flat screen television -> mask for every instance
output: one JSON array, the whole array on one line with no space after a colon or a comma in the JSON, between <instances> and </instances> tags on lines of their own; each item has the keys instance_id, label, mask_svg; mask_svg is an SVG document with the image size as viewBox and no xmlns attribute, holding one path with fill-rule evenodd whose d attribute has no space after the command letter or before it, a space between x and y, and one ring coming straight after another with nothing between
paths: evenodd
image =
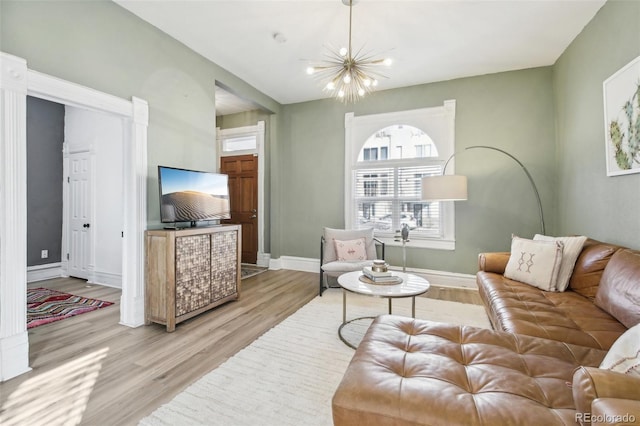
<instances>
[{"instance_id":1,"label":"flat screen television","mask_svg":"<svg viewBox=\"0 0 640 426\"><path fill-rule=\"evenodd\" d=\"M158 166L158 173L160 196L160 214L162 223L190 222L191 226L195 226L197 221L211 221L231 218L229 195L228 178L227 174L222 174L162 166Z\"/></svg>"}]
</instances>

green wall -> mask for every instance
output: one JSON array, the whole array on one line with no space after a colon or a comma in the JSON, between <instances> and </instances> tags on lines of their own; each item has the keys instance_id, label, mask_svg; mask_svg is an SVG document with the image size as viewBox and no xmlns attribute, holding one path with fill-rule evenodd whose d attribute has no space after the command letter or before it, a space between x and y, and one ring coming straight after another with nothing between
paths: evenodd
<instances>
[{"instance_id":1,"label":"green wall","mask_svg":"<svg viewBox=\"0 0 640 426\"><path fill-rule=\"evenodd\" d=\"M334 100L324 100L284 106L280 120L281 144L277 153L280 161L281 193L278 219L282 232L281 251L283 255L315 258L319 257L319 238L323 226L344 227L344 114L353 111L356 116L437 106L449 99L456 99L456 149L477 145L488 145L506 150L524 163L537 183L545 210L548 234L556 229L555 144L555 137L551 67L544 67L475 77L378 92L353 105L346 106ZM456 251L409 248L406 266L467 273L474 273L477 269L477 254L483 251L508 250L512 233L528 238L540 231L536 200L525 175L514 161L499 153L487 150L474 150L456 155L456 172L469 176L469 201L456 202ZM396 265L401 264L401 249L389 246L387 259Z\"/></svg>"},{"instance_id":2,"label":"green wall","mask_svg":"<svg viewBox=\"0 0 640 426\"><path fill-rule=\"evenodd\" d=\"M330 99L283 106L110 1L0 1L0 50L27 59L30 68L127 99L134 95L150 102L148 157L149 166L148 221L151 227L158 223L156 166L160 164L214 170L216 165L214 85L216 80L245 98L253 100L270 111L268 161L270 243L266 248L275 260L283 255L317 259L322 226L344 227L344 114L352 111L357 116L435 106L450 98L457 101L456 150L473 145L489 145L509 151L527 165L541 192L548 234L580 234L637 247L640 174L606 178L604 158L604 132L602 102L602 81L640 54L640 1L610 0L553 66L481 76L378 92L350 107ZM475 273L477 252L508 249L511 233L529 237L539 231L536 202L523 173L513 161L493 151L473 150L456 156L457 172L469 176L469 200L456 203L456 251L408 249L408 266L467 273ZM400 264L400 249L390 247L387 258L394 264ZM238 119L222 117L224 127Z\"/></svg>"},{"instance_id":3,"label":"green wall","mask_svg":"<svg viewBox=\"0 0 640 426\"><path fill-rule=\"evenodd\" d=\"M151 226L159 224L157 164L206 170L216 170L215 127L215 83L217 79L239 95L252 100L272 111L279 112L280 105L270 98L114 3L106 0L82 1L11 1L1 0L0 5L0 50L26 59L30 69L41 72L127 99L136 96L149 102L148 152L148 221Z\"/></svg>"},{"instance_id":4,"label":"green wall","mask_svg":"<svg viewBox=\"0 0 640 426\"><path fill-rule=\"evenodd\" d=\"M640 55L640 1L614 0L607 3L565 51L555 65L553 78L556 108L558 163L558 216L559 230L564 234L584 234L594 238L640 249L640 174L607 177L605 159L605 133L603 99L603 81L632 60Z\"/></svg>"}]
</instances>

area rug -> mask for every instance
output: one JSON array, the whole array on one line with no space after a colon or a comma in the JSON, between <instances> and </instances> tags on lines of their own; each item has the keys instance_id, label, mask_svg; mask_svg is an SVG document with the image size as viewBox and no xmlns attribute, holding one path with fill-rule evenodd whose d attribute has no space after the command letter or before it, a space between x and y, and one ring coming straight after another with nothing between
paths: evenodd
<instances>
[{"instance_id":1,"label":"area rug","mask_svg":"<svg viewBox=\"0 0 640 426\"><path fill-rule=\"evenodd\" d=\"M332 426L331 399L354 352L338 338L337 331L342 321L342 293L340 289L328 289L321 297L317 297L214 370L201 378L139 423L143 426L178 425L205 425L322 426ZM437 300L419 297L416 301L416 318L491 328L482 306ZM386 312L388 300L348 294L347 318L374 315ZM393 302L394 314L410 315L410 299L398 299Z\"/></svg>"},{"instance_id":2,"label":"area rug","mask_svg":"<svg viewBox=\"0 0 640 426\"><path fill-rule=\"evenodd\" d=\"M112 305L114 303L64 293L49 289L43 288L35 288L31 289L27 289L27 327L28 329L81 314Z\"/></svg>"},{"instance_id":3,"label":"area rug","mask_svg":"<svg viewBox=\"0 0 640 426\"><path fill-rule=\"evenodd\" d=\"M268 270L268 268L254 265L246 264L242 264L241 267L241 279L245 279L259 274Z\"/></svg>"}]
</instances>

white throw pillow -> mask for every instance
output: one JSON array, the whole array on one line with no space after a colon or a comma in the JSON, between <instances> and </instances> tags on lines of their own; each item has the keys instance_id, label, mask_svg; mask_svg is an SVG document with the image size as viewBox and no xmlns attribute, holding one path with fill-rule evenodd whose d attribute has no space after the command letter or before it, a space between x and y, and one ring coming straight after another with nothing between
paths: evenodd
<instances>
[{"instance_id":1,"label":"white throw pillow","mask_svg":"<svg viewBox=\"0 0 640 426\"><path fill-rule=\"evenodd\" d=\"M343 241L356 239L359 238L365 238L366 246L367 259L377 259L377 253L374 238L374 232L373 228L368 228L353 230L336 229L325 227L323 230L323 234L325 241L322 263L324 264L338 260L337 259L334 240L339 240Z\"/></svg>"},{"instance_id":2,"label":"white throw pillow","mask_svg":"<svg viewBox=\"0 0 640 426\"><path fill-rule=\"evenodd\" d=\"M504 276L536 287L546 291L555 291L562 258L563 244L559 241L535 241L514 236L512 239L511 254L505 270Z\"/></svg>"},{"instance_id":3,"label":"white throw pillow","mask_svg":"<svg viewBox=\"0 0 640 426\"><path fill-rule=\"evenodd\" d=\"M570 281L576 261L582 250L584 244L587 239L587 236L558 237L554 237L536 234L532 240L549 241L561 241L563 244L562 260L556 285L558 291L562 292L566 290Z\"/></svg>"},{"instance_id":4,"label":"white throw pillow","mask_svg":"<svg viewBox=\"0 0 640 426\"><path fill-rule=\"evenodd\" d=\"M601 363L600 368L632 375L640 377L640 324L637 324L628 330L616 340Z\"/></svg>"},{"instance_id":5,"label":"white throw pillow","mask_svg":"<svg viewBox=\"0 0 640 426\"><path fill-rule=\"evenodd\" d=\"M366 242L365 238L359 238L357 239L344 241L338 240L334 240L337 259L339 261L362 261L367 259L366 246Z\"/></svg>"}]
</instances>

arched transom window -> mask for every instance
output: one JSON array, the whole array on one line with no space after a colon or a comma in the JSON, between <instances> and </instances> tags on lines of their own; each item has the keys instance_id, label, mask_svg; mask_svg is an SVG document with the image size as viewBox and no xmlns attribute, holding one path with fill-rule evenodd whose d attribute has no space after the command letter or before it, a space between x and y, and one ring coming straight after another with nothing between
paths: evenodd
<instances>
[{"instance_id":1,"label":"arched transom window","mask_svg":"<svg viewBox=\"0 0 640 426\"><path fill-rule=\"evenodd\" d=\"M397 113L380 116L365 116L361 127L354 116L351 130L347 119L347 143L346 152L348 165L346 194L347 198L346 221L349 228L374 228L376 236L392 241L396 233L405 225L409 227L411 241L422 240L418 246L453 249L453 209L450 202L425 202L421 200L421 179L425 176L441 174L444 161L453 153L453 114L455 110L455 103L449 106L449 117L445 107Z\"/></svg>"}]
</instances>

